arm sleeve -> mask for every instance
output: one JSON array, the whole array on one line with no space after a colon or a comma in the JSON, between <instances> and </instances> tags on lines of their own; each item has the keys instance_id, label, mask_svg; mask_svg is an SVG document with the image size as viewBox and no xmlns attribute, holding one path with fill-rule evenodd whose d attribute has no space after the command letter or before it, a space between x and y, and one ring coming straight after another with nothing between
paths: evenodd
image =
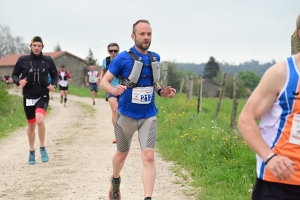
<instances>
[{"instance_id":1,"label":"arm sleeve","mask_svg":"<svg viewBox=\"0 0 300 200\"><path fill-rule=\"evenodd\" d=\"M67 79L68 77L70 80L71 76L70 73L67 71L66 72Z\"/></svg>"},{"instance_id":2,"label":"arm sleeve","mask_svg":"<svg viewBox=\"0 0 300 200\"><path fill-rule=\"evenodd\" d=\"M12 78L14 83L19 86L20 77L19 79L19 77L22 72L21 64L20 59L20 57L14 67L12 74Z\"/></svg>"},{"instance_id":3,"label":"arm sleeve","mask_svg":"<svg viewBox=\"0 0 300 200\"><path fill-rule=\"evenodd\" d=\"M51 85L52 85L56 87L57 87L58 78L58 74L57 69L52 59L50 61L50 69Z\"/></svg>"}]
</instances>

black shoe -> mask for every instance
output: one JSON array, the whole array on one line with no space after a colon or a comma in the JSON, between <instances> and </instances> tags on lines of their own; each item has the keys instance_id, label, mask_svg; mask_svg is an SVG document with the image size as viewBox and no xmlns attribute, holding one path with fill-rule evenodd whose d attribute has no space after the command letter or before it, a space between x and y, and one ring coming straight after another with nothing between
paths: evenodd
<instances>
[{"instance_id":1,"label":"black shoe","mask_svg":"<svg viewBox=\"0 0 300 200\"><path fill-rule=\"evenodd\" d=\"M111 183L108 196L109 198L109 200L119 200L121 199L120 186L121 179L120 176L118 180L115 180L112 175L111 177Z\"/></svg>"}]
</instances>

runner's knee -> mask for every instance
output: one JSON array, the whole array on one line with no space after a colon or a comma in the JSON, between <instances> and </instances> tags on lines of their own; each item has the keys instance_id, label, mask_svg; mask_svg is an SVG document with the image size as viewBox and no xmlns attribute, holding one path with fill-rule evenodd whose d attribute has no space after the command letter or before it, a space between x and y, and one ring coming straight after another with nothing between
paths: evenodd
<instances>
[{"instance_id":1,"label":"runner's knee","mask_svg":"<svg viewBox=\"0 0 300 200\"><path fill-rule=\"evenodd\" d=\"M118 162L123 162L126 158L128 154L128 152L125 153L117 152L116 155L115 155Z\"/></svg>"},{"instance_id":2,"label":"runner's knee","mask_svg":"<svg viewBox=\"0 0 300 200\"><path fill-rule=\"evenodd\" d=\"M143 149L142 155L143 161L149 163L154 163L154 151L151 149L152 150L146 149L144 151Z\"/></svg>"},{"instance_id":3,"label":"runner's knee","mask_svg":"<svg viewBox=\"0 0 300 200\"><path fill-rule=\"evenodd\" d=\"M29 123L28 126L28 130L30 131L34 131L36 126L36 123Z\"/></svg>"}]
</instances>

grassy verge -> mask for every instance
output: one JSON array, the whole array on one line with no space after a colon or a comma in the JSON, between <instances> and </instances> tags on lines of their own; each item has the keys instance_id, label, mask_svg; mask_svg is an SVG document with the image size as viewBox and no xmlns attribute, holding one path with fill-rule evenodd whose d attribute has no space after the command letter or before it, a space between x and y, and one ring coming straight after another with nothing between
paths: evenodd
<instances>
[{"instance_id":1,"label":"grassy verge","mask_svg":"<svg viewBox=\"0 0 300 200\"><path fill-rule=\"evenodd\" d=\"M27 123L23 107L23 102L22 97L14 95L8 95L9 101L9 103L7 103L6 108L10 112L1 113L0 118L0 139L9 135L7 134L17 129L26 125Z\"/></svg>"},{"instance_id":2,"label":"grassy verge","mask_svg":"<svg viewBox=\"0 0 300 200\"><path fill-rule=\"evenodd\" d=\"M179 95L173 99L169 99L157 98L156 100L159 111L158 118L158 127L157 146L159 151L165 159L171 160L188 171L193 180L191 184L197 189L197 199L227 200L240 199L250 199L250 190L255 179L255 159L254 155L240 135L236 131L229 128L232 104L232 100L228 99L223 99L219 116L215 121L215 112L218 99L203 99L202 113L197 115L197 103L196 99L190 101L186 99L185 95ZM240 100L238 112L239 114L245 102L245 100Z\"/></svg>"}]
</instances>

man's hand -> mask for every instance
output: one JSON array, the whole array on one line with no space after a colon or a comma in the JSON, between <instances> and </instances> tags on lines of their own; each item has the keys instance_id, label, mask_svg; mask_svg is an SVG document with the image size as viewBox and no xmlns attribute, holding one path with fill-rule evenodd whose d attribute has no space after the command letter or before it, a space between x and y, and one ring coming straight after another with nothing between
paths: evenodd
<instances>
[{"instance_id":1,"label":"man's hand","mask_svg":"<svg viewBox=\"0 0 300 200\"><path fill-rule=\"evenodd\" d=\"M97 84L99 84L102 78L100 77L98 77L97 80Z\"/></svg>"},{"instance_id":2,"label":"man's hand","mask_svg":"<svg viewBox=\"0 0 300 200\"><path fill-rule=\"evenodd\" d=\"M55 91L55 87L54 86L50 84L47 88L50 90L48 91L54 92Z\"/></svg>"},{"instance_id":3,"label":"man's hand","mask_svg":"<svg viewBox=\"0 0 300 200\"><path fill-rule=\"evenodd\" d=\"M170 87L172 86L169 86L165 87L165 88L161 90L160 95L163 97L170 98L174 97L174 96L176 93L176 89L172 88Z\"/></svg>"},{"instance_id":4,"label":"man's hand","mask_svg":"<svg viewBox=\"0 0 300 200\"><path fill-rule=\"evenodd\" d=\"M86 83L86 86L89 86L89 83Z\"/></svg>"},{"instance_id":5,"label":"man's hand","mask_svg":"<svg viewBox=\"0 0 300 200\"><path fill-rule=\"evenodd\" d=\"M23 79L22 78L19 82L20 88L26 87L25 86L27 82L27 78Z\"/></svg>"},{"instance_id":6,"label":"man's hand","mask_svg":"<svg viewBox=\"0 0 300 200\"><path fill-rule=\"evenodd\" d=\"M288 158L289 157L282 156L276 155L278 156L274 156L267 164L267 169L279 180L286 180L291 178L291 174L295 174L295 171L293 165L297 164L296 163Z\"/></svg>"},{"instance_id":7,"label":"man's hand","mask_svg":"<svg viewBox=\"0 0 300 200\"><path fill-rule=\"evenodd\" d=\"M121 95L124 91L125 90L127 89L127 86L119 85L116 87L115 88L112 94L116 96L117 96Z\"/></svg>"}]
</instances>

